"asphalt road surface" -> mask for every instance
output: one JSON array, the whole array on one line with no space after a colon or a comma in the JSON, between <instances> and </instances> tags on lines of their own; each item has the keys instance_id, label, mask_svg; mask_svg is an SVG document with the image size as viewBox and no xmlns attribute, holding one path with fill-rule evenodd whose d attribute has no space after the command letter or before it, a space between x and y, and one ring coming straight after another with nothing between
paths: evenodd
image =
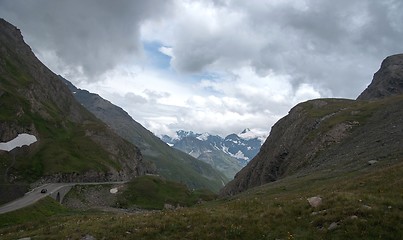
<instances>
[{"instance_id":1,"label":"asphalt road surface","mask_svg":"<svg viewBox=\"0 0 403 240\"><path fill-rule=\"evenodd\" d=\"M92 185L115 184L122 184L127 182L102 182L100 183L51 183L43 185L34 189L29 192L28 192L21 198L15 200L4 205L0 206L0 214L13 211L30 205L47 196L48 196L64 187L78 185ZM47 189L47 193L41 193L42 188L43 189Z\"/></svg>"}]
</instances>

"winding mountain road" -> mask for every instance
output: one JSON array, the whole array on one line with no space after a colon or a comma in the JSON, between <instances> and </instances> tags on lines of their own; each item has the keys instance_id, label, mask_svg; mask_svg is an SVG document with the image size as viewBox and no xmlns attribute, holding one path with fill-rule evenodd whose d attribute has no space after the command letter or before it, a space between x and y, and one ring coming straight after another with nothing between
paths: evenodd
<instances>
[{"instance_id":1,"label":"winding mountain road","mask_svg":"<svg viewBox=\"0 0 403 240\"><path fill-rule=\"evenodd\" d=\"M77 185L95 185L118 184L123 184L128 182L126 181L122 182L104 182L82 183L51 183L43 185L34 189L27 193L21 198L17 199L13 201L0 206L0 214L10 212L30 205L45 197L50 195L66 187L71 187ZM47 189L47 193L41 193L41 189Z\"/></svg>"}]
</instances>

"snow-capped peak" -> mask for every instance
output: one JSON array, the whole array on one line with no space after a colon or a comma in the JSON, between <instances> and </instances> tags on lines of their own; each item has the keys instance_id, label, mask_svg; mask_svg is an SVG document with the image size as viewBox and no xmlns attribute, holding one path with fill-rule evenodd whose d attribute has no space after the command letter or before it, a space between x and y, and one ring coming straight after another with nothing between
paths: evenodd
<instances>
[{"instance_id":1,"label":"snow-capped peak","mask_svg":"<svg viewBox=\"0 0 403 240\"><path fill-rule=\"evenodd\" d=\"M238 136L243 139L247 140L256 138L260 140L263 143L267 137L267 132L261 130L255 129L251 129L247 128L241 132Z\"/></svg>"},{"instance_id":2,"label":"snow-capped peak","mask_svg":"<svg viewBox=\"0 0 403 240\"><path fill-rule=\"evenodd\" d=\"M243 130L240 134L244 134L251 131L249 128L247 128Z\"/></svg>"}]
</instances>

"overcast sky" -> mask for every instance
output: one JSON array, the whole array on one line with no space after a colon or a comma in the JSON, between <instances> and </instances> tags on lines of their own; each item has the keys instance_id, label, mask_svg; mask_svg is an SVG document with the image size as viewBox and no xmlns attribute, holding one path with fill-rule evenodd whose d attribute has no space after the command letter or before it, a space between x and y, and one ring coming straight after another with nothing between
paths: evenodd
<instances>
[{"instance_id":1,"label":"overcast sky","mask_svg":"<svg viewBox=\"0 0 403 240\"><path fill-rule=\"evenodd\" d=\"M310 99L324 97L356 98L370 82L374 72L378 70L381 62L386 56L403 52L403 1L399 0L221 0L202 1L178 0L122 0L118 1L102 0L0 0L0 16L20 28L25 39L40 60L56 73L60 74L77 86L98 94L124 109L137 121L157 135L181 129L223 135L240 132L245 128L259 129L268 133L273 124L297 103Z\"/></svg>"}]
</instances>

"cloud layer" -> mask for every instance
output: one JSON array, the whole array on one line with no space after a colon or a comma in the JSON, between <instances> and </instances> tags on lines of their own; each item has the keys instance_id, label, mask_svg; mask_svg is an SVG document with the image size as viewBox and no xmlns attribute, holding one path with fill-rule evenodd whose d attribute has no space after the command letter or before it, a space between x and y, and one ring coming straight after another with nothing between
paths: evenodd
<instances>
[{"instance_id":1,"label":"cloud layer","mask_svg":"<svg viewBox=\"0 0 403 240\"><path fill-rule=\"evenodd\" d=\"M185 0L159 1L77 1L39 0L35 1L3 0L0 4L0 15L18 26L37 55L52 69L82 87L98 93L127 110L135 119L157 134L166 133L181 129L223 134L238 132L247 127L268 129L295 104L308 99L322 97L334 97L355 98L370 82L373 74L386 56L402 52L403 32L403 2L399 0L376 1L372 0L347 1L315 0L250 1L232 0L191 1Z\"/></svg>"},{"instance_id":2,"label":"cloud layer","mask_svg":"<svg viewBox=\"0 0 403 240\"><path fill-rule=\"evenodd\" d=\"M80 74L88 81L95 81L99 75L126 61L133 61L133 57L141 57L142 49L139 30L142 23L149 20L158 21L166 13L171 1L148 0L144 1L122 1L117 2L106 0L72 0L66 1L56 0L16 1L6 0L1 2L1 14L21 28L24 34L36 52L49 58L48 62L57 62L57 66L51 66L60 69L72 76Z\"/></svg>"}]
</instances>

